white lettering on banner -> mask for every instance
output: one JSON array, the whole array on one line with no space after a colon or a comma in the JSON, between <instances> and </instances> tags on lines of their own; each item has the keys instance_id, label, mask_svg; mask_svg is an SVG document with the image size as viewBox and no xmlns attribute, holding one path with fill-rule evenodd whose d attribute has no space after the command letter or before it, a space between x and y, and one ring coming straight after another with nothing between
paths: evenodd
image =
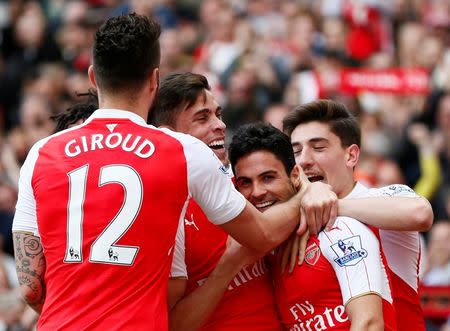
<instances>
[{"instance_id":1,"label":"white lettering on banner","mask_svg":"<svg viewBox=\"0 0 450 331\"><path fill-rule=\"evenodd\" d=\"M94 134L90 136L84 136L72 140L67 143L64 150L66 155L69 157L75 157L79 155L83 152L87 152L105 148L112 149L120 148L126 152L134 152L135 155L141 158L148 158L154 153L155 147L153 143L146 139L141 142L142 137L128 134L124 137L121 133L114 133L114 132L105 136L102 134Z\"/></svg>"},{"instance_id":2,"label":"white lettering on banner","mask_svg":"<svg viewBox=\"0 0 450 331\"><path fill-rule=\"evenodd\" d=\"M243 268L233 279L228 286L228 290L230 291L246 283L262 276L267 272L267 267L265 264L263 259L260 259L252 265L248 265ZM198 286L202 286L206 282L207 278L205 278L197 281Z\"/></svg>"},{"instance_id":3,"label":"white lettering on banner","mask_svg":"<svg viewBox=\"0 0 450 331\"><path fill-rule=\"evenodd\" d=\"M289 309L290 311L296 321L296 324L292 325L289 330L292 331L319 331L326 330L329 328L335 327L336 323L340 324L348 321L348 317L345 313L345 309L343 305L339 305L331 309L326 307L323 313L312 316L314 314L315 310L314 306L308 301L301 303L297 303Z\"/></svg>"}]
</instances>

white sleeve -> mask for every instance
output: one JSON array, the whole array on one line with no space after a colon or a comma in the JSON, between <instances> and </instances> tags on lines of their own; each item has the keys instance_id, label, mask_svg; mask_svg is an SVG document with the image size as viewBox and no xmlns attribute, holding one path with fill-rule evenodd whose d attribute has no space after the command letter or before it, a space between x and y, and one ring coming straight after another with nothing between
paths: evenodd
<instances>
[{"instance_id":1,"label":"white sleeve","mask_svg":"<svg viewBox=\"0 0 450 331\"><path fill-rule=\"evenodd\" d=\"M368 194L369 192L369 196L374 197L385 196L406 197L418 197L418 195L411 188L406 185L400 184L392 184L394 185L390 185L379 188L375 188L369 189Z\"/></svg>"},{"instance_id":2,"label":"white sleeve","mask_svg":"<svg viewBox=\"0 0 450 331\"><path fill-rule=\"evenodd\" d=\"M185 257L185 239L184 222L184 218L181 218L178 227L175 241L174 254L170 274L170 278L177 278L181 277L184 278L188 278Z\"/></svg>"},{"instance_id":3,"label":"white sleeve","mask_svg":"<svg viewBox=\"0 0 450 331\"><path fill-rule=\"evenodd\" d=\"M40 142L36 143L29 152L23 166L21 167L18 185L18 197L15 215L13 220L12 231L21 231L32 232L35 236L39 236L36 211L36 203L32 185L32 178L35 164L39 154L39 148L43 145L41 140Z\"/></svg>"},{"instance_id":4,"label":"white sleeve","mask_svg":"<svg viewBox=\"0 0 450 331\"><path fill-rule=\"evenodd\" d=\"M380 229L381 243L386 256L387 262L391 270L412 288L417 291L418 285L418 268L420 252L420 240L418 231L402 231L386 230ZM411 188L406 185L398 184L394 184L383 187L369 190L369 195L373 197L385 196L398 197L410 197L408 198L420 197Z\"/></svg>"},{"instance_id":5,"label":"white sleeve","mask_svg":"<svg viewBox=\"0 0 450 331\"><path fill-rule=\"evenodd\" d=\"M392 302L388 278L383 264L381 258L379 241L370 229L358 221L354 219L346 217L338 217L332 230L328 231L324 231L319 234L320 246L322 252L334 269L340 285L344 306L351 299L365 294L374 293L378 294L389 302Z\"/></svg>"},{"instance_id":6,"label":"white sleeve","mask_svg":"<svg viewBox=\"0 0 450 331\"><path fill-rule=\"evenodd\" d=\"M219 225L227 222L233 219L241 213L246 204L246 200L235 188L230 178L229 173L214 153L201 141L198 140L193 143L188 144L184 146L188 169L188 181L189 191L194 200L198 203L206 215L214 224Z\"/></svg>"}]
</instances>

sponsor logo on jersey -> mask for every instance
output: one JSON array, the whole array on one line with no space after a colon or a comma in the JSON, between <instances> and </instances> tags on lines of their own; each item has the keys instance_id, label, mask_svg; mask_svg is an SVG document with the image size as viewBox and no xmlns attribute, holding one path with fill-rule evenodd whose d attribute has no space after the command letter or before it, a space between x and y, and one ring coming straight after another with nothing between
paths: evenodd
<instances>
[{"instance_id":1,"label":"sponsor logo on jersey","mask_svg":"<svg viewBox=\"0 0 450 331\"><path fill-rule=\"evenodd\" d=\"M305 262L310 265L313 266L317 263L321 254L320 249L316 243L314 242L306 248L305 255Z\"/></svg>"},{"instance_id":2,"label":"sponsor logo on jersey","mask_svg":"<svg viewBox=\"0 0 450 331\"><path fill-rule=\"evenodd\" d=\"M254 280L258 279L266 274L268 270L267 266L264 259L261 259L253 264L247 265L242 268L236 275L230 283L227 289L229 292L237 288ZM207 278L202 279L197 281L198 286L202 286L206 282Z\"/></svg>"},{"instance_id":3,"label":"sponsor logo on jersey","mask_svg":"<svg viewBox=\"0 0 450 331\"><path fill-rule=\"evenodd\" d=\"M344 239L339 239L337 243L330 245L337 257L334 261L341 267L348 266L353 266L359 263L363 259L368 255L367 251L362 247L361 238L359 235L357 235Z\"/></svg>"},{"instance_id":4,"label":"sponsor logo on jersey","mask_svg":"<svg viewBox=\"0 0 450 331\"><path fill-rule=\"evenodd\" d=\"M290 325L289 330L292 331L321 331L331 329L342 329L342 327L348 325L348 317L345 312L345 309L343 305L338 305L329 307L325 307L325 311L317 311L315 307L308 300L300 303L296 303L289 309L296 324Z\"/></svg>"}]
</instances>

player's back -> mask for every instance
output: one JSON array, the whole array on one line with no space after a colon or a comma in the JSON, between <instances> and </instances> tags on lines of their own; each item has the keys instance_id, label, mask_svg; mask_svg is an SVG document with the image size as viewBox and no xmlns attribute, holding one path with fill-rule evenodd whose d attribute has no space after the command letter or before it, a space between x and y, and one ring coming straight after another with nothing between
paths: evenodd
<instances>
[{"instance_id":1,"label":"player's back","mask_svg":"<svg viewBox=\"0 0 450 331\"><path fill-rule=\"evenodd\" d=\"M114 111L107 119L105 115L94 115L81 127L63 132L48 139L39 150L33 173L32 184L36 205L39 232L46 260L46 297L38 328L45 330L167 330L166 293L166 283L178 220L182 214L188 197L186 159L182 144L177 140L159 130L146 126L144 121L131 113Z\"/></svg>"}]
</instances>

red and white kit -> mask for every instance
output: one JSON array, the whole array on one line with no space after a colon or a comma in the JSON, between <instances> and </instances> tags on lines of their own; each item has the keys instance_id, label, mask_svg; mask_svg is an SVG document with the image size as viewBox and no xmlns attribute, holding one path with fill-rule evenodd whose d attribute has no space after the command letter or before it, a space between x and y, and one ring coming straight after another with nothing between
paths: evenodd
<instances>
[{"instance_id":1,"label":"red and white kit","mask_svg":"<svg viewBox=\"0 0 450 331\"><path fill-rule=\"evenodd\" d=\"M238 331L242 330L265 331L283 330L276 312L272 284L264 259L262 259L252 265L246 266L235 276L214 312L200 330L205 331L227 331L231 330ZM215 267L226 248L227 235L221 228L210 223L200 207L192 200L188 208L184 222L178 229L174 257L171 274L172 277L187 277L187 294L201 286Z\"/></svg>"},{"instance_id":2,"label":"red and white kit","mask_svg":"<svg viewBox=\"0 0 450 331\"><path fill-rule=\"evenodd\" d=\"M425 331L425 326L418 290L419 274L420 248L420 240L418 232L382 230L378 230L382 245L389 269L393 297L397 318L397 326L399 331ZM417 197L414 191L406 185L401 185L397 184L375 189L370 189L358 182L353 190L347 198L357 198L387 196L410 197Z\"/></svg>"},{"instance_id":3,"label":"red and white kit","mask_svg":"<svg viewBox=\"0 0 450 331\"><path fill-rule=\"evenodd\" d=\"M142 118L128 111L99 109L83 125L58 133L36 143L31 150L21 170L19 185L19 195L13 227L13 231L28 231L40 237L46 260L45 282L46 286L46 297L38 326L42 330L167 330L167 317L166 286L177 227L184 214L190 197L196 198L210 220L220 224L235 218L245 207L245 199L233 187L227 176L220 170L221 163L209 148L200 141L187 135L148 126Z\"/></svg>"},{"instance_id":4,"label":"red and white kit","mask_svg":"<svg viewBox=\"0 0 450 331\"><path fill-rule=\"evenodd\" d=\"M323 231L308 240L304 263L300 266L295 268L292 274L286 272L282 273L278 263L274 263L274 279L276 300L282 321L287 330L304 331L335 330L343 331L350 329L350 323L344 307L350 300L365 294L377 294L383 298L383 314L385 326L385 330L396 330L395 323L395 315L389 281L378 240L372 231L365 225L351 218L343 217L338 217L333 228L328 232Z\"/></svg>"}]
</instances>

